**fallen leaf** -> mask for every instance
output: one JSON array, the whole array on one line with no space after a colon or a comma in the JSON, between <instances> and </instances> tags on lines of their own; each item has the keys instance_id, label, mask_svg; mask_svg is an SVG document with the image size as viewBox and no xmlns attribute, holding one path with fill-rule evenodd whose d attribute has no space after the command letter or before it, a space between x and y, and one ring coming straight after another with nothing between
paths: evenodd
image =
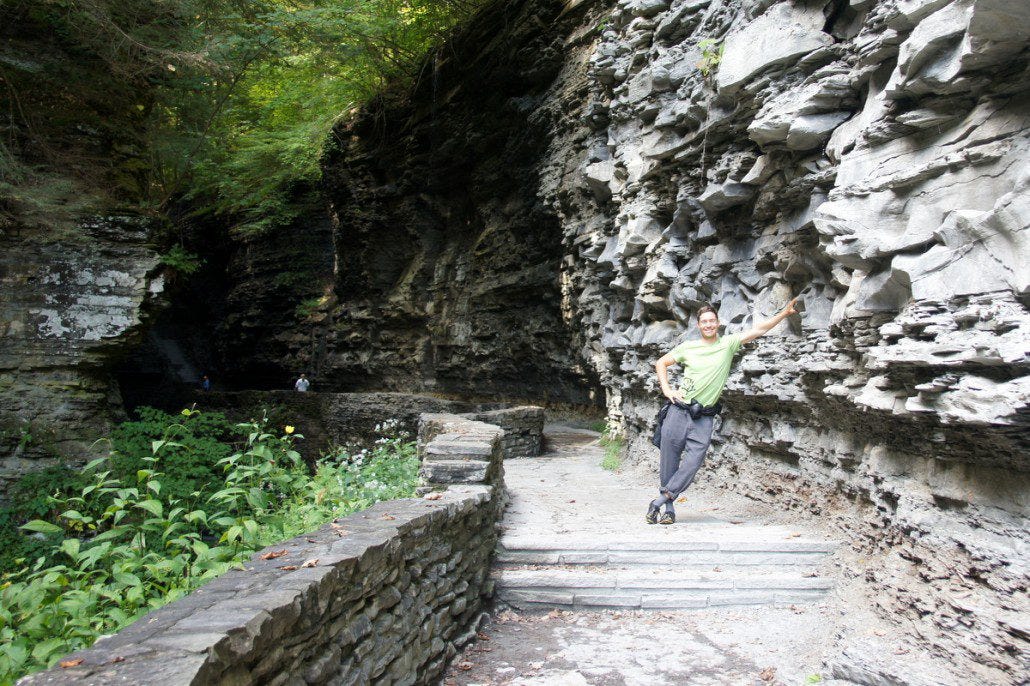
<instances>
[{"instance_id":1,"label":"fallen leaf","mask_svg":"<svg viewBox=\"0 0 1030 686\"><path fill-rule=\"evenodd\" d=\"M567 501L570 503L574 503L577 501L574 499Z\"/></svg>"},{"instance_id":2,"label":"fallen leaf","mask_svg":"<svg viewBox=\"0 0 1030 686\"><path fill-rule=\"evenodd\" d=\"M439 492L430 492L422 497L426 500L439 500L443 498L443 494Z\"/></svg>"},{"instance_id":3,"label":"fallen leaf","mask_svg":"<svg viewBox=\"0 0 1030 686\"><path fill-rule=\"evenodd\" d=\"M675 501L678 503L685 503L687 500L686 496L681 496Z\"/></svg>"},{"instance_id":4,"label":"fallen leaf","mask_svg":"<svg viewBox=\"0 0 1030 686\"><path fill-rule=\"evenodd\" d=\"M766 682L770 682L774 680L776 676L776 669L773 667L765 667L759 674L759 679Z\"/></svg>"},{"instance_id":5,"label":"fallen leaf","mask_svg":"<svg viewBox=\"0 0 1030 686\"><path fill-rule=\"evenodd\" d=\"M293 571L298 569L298 565L284 565L286 566L281 566L277 568L286 571Z\"/></svg>"},{"instance_id":6,"label":"fallen leaf","mask_svg":"<svg viewBox=\"0 0 1030 686\"><path fill-rule=\"evenodd\" d=\"M62 661L58 664L62 668L69 668L78 666L84 662L84 658L79 658L75 659Z\"/></svg>"},{"instance_id":7,"label":"fallen leaf","mask_svg":"<svg viewBox=\"0 0 1030 686\"><path fill-rule=\"evenodd\" d=\"M119 663L123 662L127 659L126 658L121 656L118 656L113 658L109 661L112 663Z\"/></svg>"},{"instance_id":8,"label":"fallen leaf","mask_svg":"<svg viewBox=\"0 0 1030 686\"><path fill-rule=\"evenodd\" d=\"M561 617L561 614L559 610L555 609L554 609L547 614L547 618L552 619L556 619Z\"/></svg>"},{"instance_id":9,"label":"fallen leaf","mask_svg":"<svg viewBox=\"0 0 1030 686\"><path fill-rule=\"evenodd\" d=\"M319 561L319 558L313 558L304 562L300 567L306 568L316 567Z\"/></svg>"},{"instance_id":10,"label":"fallen leaf","mask_svg":"<svg viewBox=\"0 0 1030 686\"><path fill-rule=\"evenodd\" d=\"M382 515L381 519L386 520L393 520L397 519L393 516L388 514L383 514L385 515Z\"/></svg>"},{"instance_id":11,"label":"fallen leaf","mask_svg":"<svg viewBox=\"0 0 1030 686\"><path fill-rule=\"evenodd\" d=\"M467 671L471 670L474 666L472 662L466 660L461 662L457 664L458 669L463 671Z\"/></svg>"},{"instance_id":12,"label":"fallen leaf","mask_svg":"<svg viewBox=\"0 0 1030 686\"><path fill-rule=\"evenodd\" d=\"M306 538L306 541L310 543L315 543L317 542L316 539L312 538Z\"/></svg>"},{"instance_id":13,"label":"fallen leaf","mask_svg":"<svg viewBox=\"0 0 1030 686\"><path fill-rule=\"evenodd\" d=\"M794 532L787 535L786 538L790 539L792 538L796 538L801 536L801 532Z\"/></svg>"},{"instance_id":14,"label":"fallen leaf","mask_svg":"<svg viewBox=\"0 0 1030 686\"><path fill-rule=\"evenodd\" d=\"M331 528L339 530L344 528L343 526L335 522L331 522Z\"/></svg>"},{"instance_id":15,"label":"fallen leaf","mask_svg":"<svg viewBox=\"0 0 1030 686\"><path fill-rule=\"evenodd\" d=\"M477 639L484 641L488 641L491 640L489 635L486 634L482 632L478 632L476 635Z\"/></svg>"},{"instance_id":16,"label":"fallen leaf","mask_svg":"<svg viewBox=\"0 0 1030 686\"><path fill-rule=\"evenodd\" d=\"M269 560L278 558L286 555L288 551L284 549L279 551L271 551L263 554L259 556L259 559L264 560Z\"/></svg>"},{"instance_id":17,"label":"fallen leaf","mask_svg":"<svg viewBox=\"0 0 1030 686\"><path fill-rule=\"evenodd\" d=\"M905 648L898 648L893 651L895 655L901 655L906 654L910 651L909 650Z\"/></svg>"}]
</instances>

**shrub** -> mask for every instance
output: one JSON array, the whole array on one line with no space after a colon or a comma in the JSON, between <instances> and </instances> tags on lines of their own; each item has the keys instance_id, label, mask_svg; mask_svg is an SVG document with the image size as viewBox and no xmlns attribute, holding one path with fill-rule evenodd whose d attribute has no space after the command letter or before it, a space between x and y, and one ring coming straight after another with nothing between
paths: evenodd
<instances>
[{"instance_id":1,"label":"shrub","mask_svg":"<svg viewBox=\"0 0 1030 686\"><path fill-rule=\"evenodd\" d=\"M606 449L601 464L602 468L611 471L615 471L621 467L621 454L625 444L625 439L620 435L613 432L610 426L606 425L602 433L600 440L600 444Z\"/></svg>"},{"instance_id":2,"label":"shrub","mask_svg":"<svg viewBox=\"0 0 1030 686\"><path fill-rule=\"evenodd\" d=\"M224 476L210 495L190 494L196 506L172 495L164 469L180 463L172 460L194 450L179 438L196 439L192 429L223 430L224 419L184 409L182 420L165 425L162 437L150 441L148 455L135 454L136 472L119 475L118 459L126 457L115 449L110 457L92 461L83 471L76 494L50 497L45 507L50 519L33 519L20 528L51 540L52 556L39 556L31 566L3 576L0 585L0 684L53 664L62 654L89 646L99 635L114 632L147 612L177 598L241 562L262 547L312 529L330 519L362 509L380 500L414 495L418 465L414 445L402 436L382 435L372 447L355 452L338 451L319 462L315 476L310 476L292 445L298 437L289 426L281 434L269 432L266 421L237 425L246 437L237 450L216 461ZM112 439L112 444L138 448L139 437L151 430L160 414L152 410L144 420Z\"/></svg>"}]
</instances>

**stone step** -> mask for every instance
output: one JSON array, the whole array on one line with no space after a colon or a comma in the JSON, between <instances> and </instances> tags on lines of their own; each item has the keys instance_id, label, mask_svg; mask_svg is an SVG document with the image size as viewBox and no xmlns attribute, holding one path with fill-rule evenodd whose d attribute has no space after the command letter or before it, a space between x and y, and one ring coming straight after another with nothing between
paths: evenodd
<instances>
[{"instance_id":1,"label":"stone step","mask_svg":"<svg viewBox=\"0 0 1030 686\"><path fill-rule=\"evenodd\" d=\"M438 437L425 448L424 456L425 460L490 456L493 447L490 443L479 440L460 439L448 440L442 440L443 437Z\"/></svg>"},{"instance_id":2,"label":"stone step","mask_svg":"<svg viewBox=\"0 0 1030 686\"><path fill-rule=\"evenodd\" d=\"M463 483L479 483L485 481L490 462L478 460L438 460L424 460L420 468L420 475L426 482L440 484Z\"/></svg>"},{"instance_id":3,"label":"stone step","mask_svg":"<svg viewBox=\"0 0 1030 686\"><path fill-rule=\"evenodd\" d=\"M823 598L833 585L829 579L796 575L723 573L693 574L678 570L603 569L589 572L579 569L553 568L546 570L496 570L493 574L497 598L501 601L519 609L530 609L555 606L575 608L580 607L663 608L670 609L733 605L761 605L815 602Z\"/></svg>"},{"instance_id":4,"label":"stone step","mask_svg":"<svg viewBox=\"0 0 1030 686\"><path fill-rule=\"evenodd\" d=\"M541 541L539 537L525 538L504 536L496 552L496 563L501 566L532 565L669 565L699 567L787 567L810 566L823 562L836 546L831 542L804 540L765 540L759 539L727 540L660 540L606 541L574 539L556 539Z\"/></svg>"},{"instance_id":5,"label":"stone step","mask_svg":"<svg viewBox=\"0 0 1030 686\"><path fill-rule=\"evenodd\" d=\"M723 536L705 536L692 534L676 537L649 536L645 534L624 539L611 537L607 540L600 540L595 536L553 536L505 534L499 544L508 551L537 551L541 552L562 550L577 551L635 551L658 552L695 551L752 552L784 552L829 553L836 549L837 542L795 538L778 539L757 531L754 535L733 537ZM654 529L661 531L656 525Z\"/></svg>"}]
</instances>

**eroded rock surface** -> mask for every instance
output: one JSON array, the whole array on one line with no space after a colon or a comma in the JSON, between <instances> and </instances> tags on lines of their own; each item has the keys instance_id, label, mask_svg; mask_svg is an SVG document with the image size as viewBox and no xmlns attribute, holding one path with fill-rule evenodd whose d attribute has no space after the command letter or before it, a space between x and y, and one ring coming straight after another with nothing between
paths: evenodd
<instances>
[{"instance_id":1,"label":"eroded rock surface","mask_svg":"<svg viewBox=\"0 0 1030 686\"><path fill-rule=\"evenodd\" d=\"M708 467L719 484L767 502L834 519L875 562L854 572L879 588L879 610L922 641L961 677L1015 684L1025 677L1027 586L1028 387L1027 238L1027 22L1030 5L972 0L805 2L673 0L662 2L508 4L508 32L479 46L485 53L453 83L454 73L423 87L414 105L376 114L396 144L381 154L380 167L397 169L399 151L423 140L408 164L464 158L472 173L446 164L433 176L355 175L334 164L338 213L349 196L367 213L369 193L398 195L392 206L455 207L453 181L461 179L462 214L437 210L434 225L418 225L380 200L375 224L396 231L352 243L358 222L341 220L342 243L351 249L347 273L374 273L388 285L380 299L436 328L440 310L406 305L414 273L450 274L430 290L462 287L478 269L496 270L508 293L549 293L523 304L528 333L559 311L571 334L573 361L601 379L610 416L629 434L631 459L654 463L656 455L645 439L659 401L653 361L694 332L693 314L702 302L714 303L729 331L744 330L799 294L806 309L749 348L729 381L724 419ZM548 227L539 234L520 229L523 245L494 241L493 253L403 248L431 236L450 235L489 212L494 227ZM547 265L552 231L561 231L560 266L526 276L526 247L540 245L534 263ZM484 72L500 68L496 49L528 79L481 86ZM526 153L505 177L484 170L484 154L506 157L514 148ZM496 350L475 336L455 339L458 359ZM507 235L474 222L473 241L436 244L487 246L483 238ZM856 673L877 671L864 656L853 658ZM470 316L454 332L486 330ZM482 267L454 269L473 255ZM551 34L532 18L555 19ZM528 77L554 79L545 90ZM374 339L357 335L352 347Z\"/></svg>"},{"instance_id":2,"label":"eroded rock surface","mask_svg":"<svg viewBox=\"0 0 1030 686\"><path fill-rule=\"evenodd\" d=\"M0 479L0 493L10 481L58 455L81 457L88 452L93 441L102 436L120 410L118 391L110 371L118 354L140 339L148 312L155 307L166 286L158 255L146 246L148 222L133 217L104 217L85 221L76 235L55 238L34 233L4 236L0 260Z\"/></svg>"}]
</instances>

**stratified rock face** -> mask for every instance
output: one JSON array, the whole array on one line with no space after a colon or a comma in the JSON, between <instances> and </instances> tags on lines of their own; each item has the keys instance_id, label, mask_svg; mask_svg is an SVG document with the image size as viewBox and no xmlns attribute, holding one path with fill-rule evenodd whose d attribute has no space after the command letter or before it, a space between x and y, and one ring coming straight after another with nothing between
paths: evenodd
<instances>
[{"instance_id":1,"label":"stratified rock face","mask_svg":"<svg viewBox=\"0 0 1030 686\"><path fill-rule=\"evenodd\" d=\"M315 382L344 390L377 388L401 391L434 391L495 398L523 398L600 405L602 394L595 378L583 364L577 352L584 340L570 325L571 312L560 291L561 226L537 193L540 161L546 150L548 122L539 108L562 62L562 34L548 23L561 9L561 3L497 3L456 41L425 65L412 101L387 100L369 107L357 120L333 132L338 148L329 155L324 180L336 227L337 282L335 292L338 301ZM502 43L496 40L499 26L510 27Z\"/></svg>"},{"instance_id":2,"label":"stratified rock face","mask_svg":"<svg viewBox=\"0 0 1030 686\"><path fill-rule=\"evenodd\" d=\"M862 573L880 590L884 614L906 619L956 671L984 682L1017 682L1025 644L1026 530L1030 413L1028 195L1027 3L966 0L787 2L723 0L624 0L615 4L568 2L558 19L551 3L505 3L513 20L477 28L475 49L457 47L457 63L425 75L414 105L380 107L338 137L346 142L327 172L337 211L340 309L334 352L340 373L369 369L385 380L401 370L413 384L459 378L470 369L485 385L581 364L601 378L610 412L631 436L630 457L654 464L658 455L646 440L659 400L653 362L682 339L696 335L695 312L703 302L715 304L728 331L744 331L800 294L805 311L747 348L723 395L728 407L704 477L764 500L834 518L877 562ZM554 349L557 301L577 350ZM529 17L534 13L565 36L556 40ZM853 676L876 666L841 663L840 671Z\"/></svg>"},{"instance_id":3,"label":"stratified rock face","mask_svg":"<svg viewBox=\"0 0 1030 686\"><path fill-rule=\"evenodd\" d=\"M116 387L108 371L114 358L138 340L146 310L165 289L158 255L146 247L147 222L134 218L108 217L86 221L76 235L59 238L35 235L6 236L0 258L0 433L0 492L9 481L38 466L40 457L60 455L79 458L87 453L91 443L105 435L111 420L120 410Z\"/></svg>"},{"instance_id":4,"label":"stratified rock face","mask_svg":"<svg viewBox=\"0 0 1030 686\"><path fill-rule=\"evenodd\" d=\"M835 518L876 554L879 564L861 572L881 587L884 612L912 621L942 655L983 682L1018 682L1028 634L1018 617L1027 611L1026 520L1030 464L1030 316L1027 311L1030 270L1027 51L1030 3L967 0L804 2L685 0L659 2L618 1L594 42L569 57L558 104L540 190L559 216L564 236L563 289L587 338L581 352L606 386L610 416L618 418L632 438L630 456L653 464L658 457L646 438L660 399L653 362L684 338L697 335L694 314L702 302L715 304L728 331L745 331L800 294L805 310L747 349L724 393L727 409L704 477L761 499Z\"/></svg>"}]
</instances>

